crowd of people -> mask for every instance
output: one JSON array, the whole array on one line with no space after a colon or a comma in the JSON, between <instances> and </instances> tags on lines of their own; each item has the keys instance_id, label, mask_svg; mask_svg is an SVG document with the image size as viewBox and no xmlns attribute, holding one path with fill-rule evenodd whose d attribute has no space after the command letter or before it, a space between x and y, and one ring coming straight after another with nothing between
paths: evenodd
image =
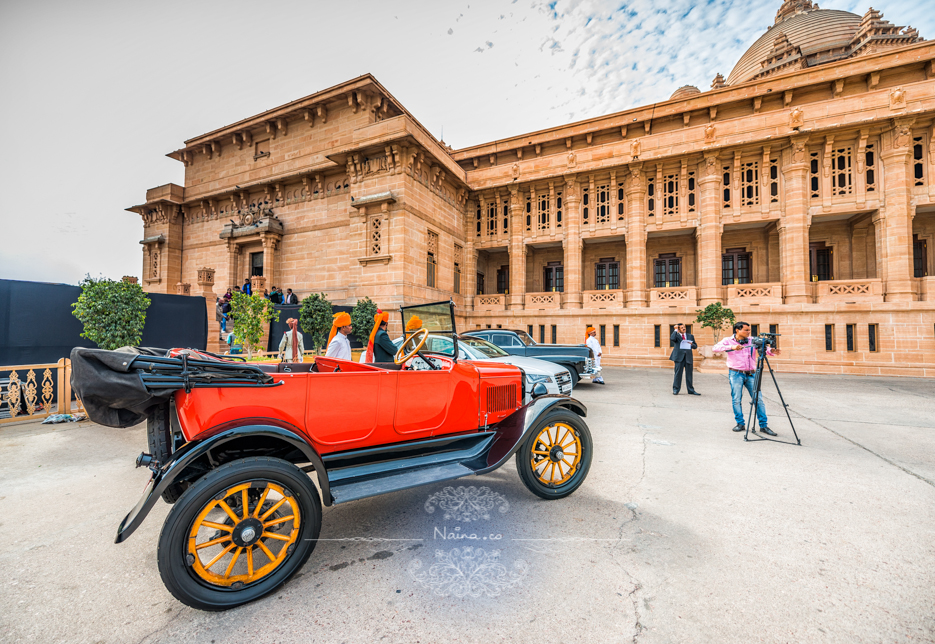
<instances>
[{"instance_id":1,"label":"crowd of people","mask_svg":"<svg viewBox=\"0 0 935 644\"><path fill-rule=\"evenodd\" d=\"M234 293L243 293L247 295L254 295L250 279L245 277L243 285L230 287L226 291L222 296L218 297L216 303L218 320L221 324L221 331L227 333L227 322L232 319L231 308ZM273 285L271 290L265 288L262 296L276 305L299 305L299 299L292 289L288 288L283 292L282 288Z\"/></svg>"}]
</instances>

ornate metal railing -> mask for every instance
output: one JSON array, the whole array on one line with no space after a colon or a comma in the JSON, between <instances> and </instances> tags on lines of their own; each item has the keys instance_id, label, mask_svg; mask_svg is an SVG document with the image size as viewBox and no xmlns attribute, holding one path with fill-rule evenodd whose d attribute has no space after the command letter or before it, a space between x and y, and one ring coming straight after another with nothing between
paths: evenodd
<instances>
[{"instance_id":1,"label":"ornate metal railing","mask_svg":"<svg viewBox=\"0 0 935 644\"><path fill-rule=\"evenodd\" d=\"M70 413L83 412L83 407L78 397L73 397L70 384L71 368L71 360L64 358L55 363L0 366L0 424L44 418L54 413Z\"/></svg>"}]
</instances>

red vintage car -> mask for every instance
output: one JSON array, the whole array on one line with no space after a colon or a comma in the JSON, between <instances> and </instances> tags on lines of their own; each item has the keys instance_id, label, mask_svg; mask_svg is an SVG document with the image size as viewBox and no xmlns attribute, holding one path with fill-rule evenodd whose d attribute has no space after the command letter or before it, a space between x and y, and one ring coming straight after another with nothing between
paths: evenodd
<instances>
[{"instance_id":1,"label":"red vintage car","mask_svg":"<svg viewBox=\"0 0 935 644\"><path fill-rule=\"evenodd\" d=\"M190 350L73 350L73 384L93 421L109 426L128 427L147 419L149 451L138 456L137 465L151 468L152 477L137 505L120 524L115 542L126 541L161 497L173 505L159 538L158 564L165 586L180 602L203 610L223 610L263 597L284 583L305 563L317 543L322 517L322 507L499 469L514 454L520 478L531 492L547 500L567 497L585 481L592 459L592 443L584 404L565 396L547 395L541 385L530 404L523 405L523 373L511 364L459 361L452 303L443 302L402 308L403 328L414 315L423 320L422 330L409 336L390 364L363 364L319 356L314 363L249 364ZM429 332L453 336L452 354L427 354L422 347ZM419 354L431 370L409 370L405 363Z\"/></svg>"}]
</instances>

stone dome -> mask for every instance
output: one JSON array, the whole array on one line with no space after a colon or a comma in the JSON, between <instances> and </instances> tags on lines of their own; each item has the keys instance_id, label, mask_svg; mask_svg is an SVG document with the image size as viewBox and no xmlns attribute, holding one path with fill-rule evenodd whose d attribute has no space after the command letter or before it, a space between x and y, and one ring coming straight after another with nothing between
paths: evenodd
<instances>
[{"instance_id":1,"label":"stone dome","mask_svg":"<svg viewBox=\"0 0 935 644\"><path fill-rule=\"evenodd\" d=\"M753 43L736 64L726 80L726 85L734 85L755 79L832 62L879 50L884 47L901 46L921 40L915 30L897 27L882 19L882 13L871 8L863 17L846 11L820 9L809 0L785 0L776 15L775 24Z\"/></svg>"},{"instance_id":2,"label":"stone dome","mask_svg":"<svg viewBox=\"0 0 935 644\"><path fill-rule=\"evenodd\" d=\"M669 100L674 100L678 99L685 98L702 93L698 88L692 85L686 85L677 89L671 96Z\"/></svg>"}]
</instances>

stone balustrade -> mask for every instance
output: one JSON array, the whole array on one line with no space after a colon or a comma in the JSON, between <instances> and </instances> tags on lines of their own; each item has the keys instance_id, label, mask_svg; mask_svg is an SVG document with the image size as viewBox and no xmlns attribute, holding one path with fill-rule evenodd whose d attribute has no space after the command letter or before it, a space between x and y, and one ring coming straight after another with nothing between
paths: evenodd
<instances>
[{"instance_id":1,"label":"stone balustrade","mask_svg":"<svg viewBox=\"0 0 935 644\"><path fill-rule=\"evenodd\" d=\"M558 309L562 308L562 292L541 292L539 293L526 293L525 296L524 308L527 310L533 310Z\"/></svg>"},{"instance_id":2,"label":"stone balustrade","mask_svg":"<svg viewBox=\"0 0 935 644\"><path fill-rule=\"evenodd\" d=\"M683 287L674 287L656 288L650 289L650 306L677 306L681 305L688 306L697 306L697 288L694 286L685 286Z\"/></svg>"},{"instance_id":3,"label":"stone balustrade","mask_svg":"<svg viewBox=\"0 0 935 644\"><path fill-rule=\"evenodd\" d=\"M884 285L882 279L861 279L859 280L834 280L814 282L815 298L816 303L837 302L884 302Z\"/></svg>"},{"instance_id":4,"label":"stone balustrade","mask_svg":"<svg viewBox=\"0 0 935 644\"><path fill-rule=\"evenodd\" d=\"M756 283L754 284L743 284L729 285L726 287L727 293L727 302L728 306L737 306L751 304L782 305L783 289L781 283Z\"/></svg>"},{"instance_id":5,"label":"stone balustrade","mask_svg":"<svg viewBox=\"0 0 935 644\"><path fill-rule=\"evenodd\" d=\"M486 295L478 295L474 297L474 311L505 311L505 302L506 296L503 294L488 294Z\"/></svg>"},{"instance_id":6,"label":"stone balustrade","mask_svg":"<svg viewBox=\"0 0 935 644\"><path fill-rule=\"evenodd\" d=\"M608 308L620 308L625 306L625 290L593 290L583 292L583 308L590 308L599 309Z\"/></svg>"}]
</instances>

